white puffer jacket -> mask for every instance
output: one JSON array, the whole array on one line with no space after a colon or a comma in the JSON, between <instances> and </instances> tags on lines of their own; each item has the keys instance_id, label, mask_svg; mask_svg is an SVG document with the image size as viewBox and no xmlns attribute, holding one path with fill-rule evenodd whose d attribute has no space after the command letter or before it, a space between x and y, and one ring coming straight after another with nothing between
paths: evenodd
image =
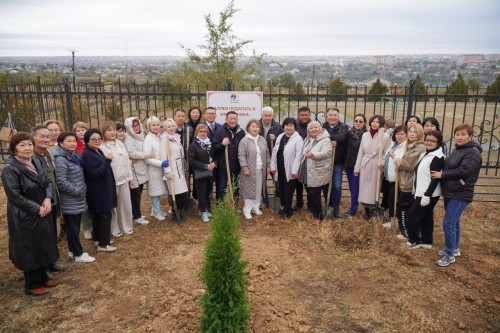
<instances>
[{"instance_id":1,"label":"white puffer jacket","mask_svg":"<svg viewBox=\"0 0 500 333\"><path fill-rule=\"evenodd\" d=\"M143 151L146 157L145 162L148 166L148 196L159 196L165 194L166 192L165 184L163 180L163 176L162 161L160 155L160 144L161 138L151 133L148 133L144 140ZM153 158L150 157L153 152Z\"/></svg>"},{"instance_id":2,"label":"white puffer jacket","mask_svg":"<svg viewBox=\"0 0 500 333\"><path fill-rule=\"evenodd\" d=\"M164 169L165 174L164 179L167 183L168 188L170 193L180 194L188 191L185 174L185 160L184 151L178 134L174 134L173 136L163 133L161 137L160 152L160 156L162 160L169 160L169 167ZM172 177L173 181L174 190L172 193L172 182L167 179L167 175ZM167 137L169 145L170 151L167 155ZM166 158L169 154L170 159Z\"/></svg>"},{"instance_id":3,"label":"white puffer jacket","mask_svg":"<svg viewBox=\"0 0 500 333\"><path fill-rule=\"evenodd\" d=\"M437 158L443 158L443 160L445 156L441 147L427 154L425 152L421 154L421 158L419 162L418 166L415 172L414 190L413 192L415 197L423 197L428 189L432 179L431 176L431 171L430 169L432 160L436 157ZM439 182L438 184L433 193L432 192L432 197L439 197L441 194L441 185Z\"/></svg>"},{"instance_id":4,"label":"white puffer jacket","mask_svg":"<svg viewBox=\"0 0 500 333\"><path fill-rule=\"evenodd\" d=\"M126 128L126 135L124 140L124 144L126 148L132 163L132 188L137 188L141 184L145 184L148 180L148 166L144 160L146 156L143 151L144 137L145 137L144 132L143 126L138 117L130 117L125 120L124 125ZM132 127L134 119L138 121L140 128L140 133L138 134L135 133Z\"/></svg>"}]
</instances>

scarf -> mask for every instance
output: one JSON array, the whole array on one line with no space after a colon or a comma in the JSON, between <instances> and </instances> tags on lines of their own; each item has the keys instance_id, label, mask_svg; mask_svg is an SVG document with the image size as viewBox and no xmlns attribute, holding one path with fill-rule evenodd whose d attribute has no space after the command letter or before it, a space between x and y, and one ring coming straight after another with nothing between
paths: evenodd
<instances>
[{"instance_id":1,"label":"scarf","mask_svg":"<svg viewBox=\"0 0 500 333\"><path fill-rule=\"evenodd\" d=\"M71 158L71 159L75 164L81 166L79 167L83 167L83 162L82 158L80 154L74 152L70 152Z\"/></svg>"},{"instance_id":2,"label":"scarf","mask_svg":"<svg viewBox=\"0 0 500 333\"><path fill-rule=\"evenodd\" d=\"M208 137L202 140L202 139L197 136L196 139L196 141L202 148L203 149L208 152L211 150L211 142L209 138Z\"/></svg>"},{"instance_id":3,"label":"scarf","mask_svg":"<svg viewBox=\"0 0 500 333\"><path fill-rule=\"evenodd\" d=\"M26 160L22 159L17 156L14 156L14 158L22 164L27 167L27 169L34 173L37 177L38 175L38 173L33 163L32 164L32 159Z\"/></svg>"},{"instance_id":4,"label":"scarf","mask_svg":"<svg viewBox=\"0 0 500 333\"><path fill-rule=\"evenodd\" d=\"M378 134L378 129L374 129L370 127L370 133L372 137L372 139L377 132Z\"/></svg>"},{"instance_id":5,"label":"scarf","mask_svg":"<svg viewBox=\"0 0 500 333\"><path fill-rule=\"evenodd\" d=\"M357 139L359 139L366 131L366 126L365 128L364 126L359 129L352 127L349 132L350 137Z\"/></svg>"}]
</instances>

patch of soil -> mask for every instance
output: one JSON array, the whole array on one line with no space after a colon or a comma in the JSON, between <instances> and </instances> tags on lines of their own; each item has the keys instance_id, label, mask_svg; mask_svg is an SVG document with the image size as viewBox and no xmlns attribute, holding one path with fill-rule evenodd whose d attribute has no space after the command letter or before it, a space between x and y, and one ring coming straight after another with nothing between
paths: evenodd
<instances>
[{"instance_id":1,"label":"patch of soil","mask_svg":"<svg viewBox=\"0 0 500 333\"><path fill-rule=\"evenodd\" d=\"M244 259L248 261L247 271L250 281L248 292L251 310L251 332L486 332L500 331L500 292L498 259L500 220L497 213L499 205L472 204L463 215L461 256L456 263L444 269L436 266L437 250L443 247L441 224L443 212L441 203L436 210L435 243L433 249L406 250L403 241L396 239L393 231L384 229L379 221L366 222L360 218L326 221L319 226L311 226L311 217L305 210L283 221L268 211L250 221L241 219L240 230ZM194 212L182 227L169 218L163 222L150 218L150 225L134 225L134 235L115 239L116 253L97 253L90 242L81 238L84 249L96 258L95 263L75 263L66 259L67 249L65 242L60 243L61 261L67 265L67 271L53 274L61 285L52 289L49 295L37 298L23 295L23 275L13 267L8 258L5 195L0 193L0 268L0 332L198 332L201 315L199 300L204 291L199 276L204 257L204 246L210 228ZM149 212L148 196L144 195L143 212Z\"/></svg>"}]
</instances>

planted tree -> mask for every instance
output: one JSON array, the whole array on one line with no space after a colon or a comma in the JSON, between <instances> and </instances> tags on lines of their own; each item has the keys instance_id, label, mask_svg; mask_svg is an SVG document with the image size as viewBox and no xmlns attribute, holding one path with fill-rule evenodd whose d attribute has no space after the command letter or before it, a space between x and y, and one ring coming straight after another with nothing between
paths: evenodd
<instances>
[{"instance_id":1,"label":"planted tree","mask_svg":"<svg viewBox=\"0 0 500 333\"><path fill-rule=\"evenodd\" d=\"M219 13L219 22L214 22L210 14L204 16L208 32L206 36L206 44L199 46L204 54L200 54L192 49L181 46L185 51L188 58L187 62L182 63L178 71L170 76L185 83L196 82L202 85L213 84L224 87L226 80L231 79L235 85L240 84L247 78L251 77L256 74L258 65L262 62L262 56L254 54L249 58L244 57L242 50L244 46L252 42L251 40L242 40L233 34L232 25L230 21L238 10L234 8L234 0L232 0L223 11Z\"/></svg>"},{"instance_id":2,"label":"planted tree","mask_svg":"<svg viewBox=\"0 0 500 333\"><path fill-rule=\"evenodd\" d=\"M239 219L236 207L231 202L228 193L224 200L215 206L211 223L210 236L206 243L204 264L201 273L201 279L206 290L200 301L203 313L201 320L201 332L232 332L236 333L247 332L249 327L250 311L246 291L248 284L248 278L244 271L248 263L241 259L241 251L238 223Z\"/></svg>"},{"instance_id":3,"label":"planted tree","mask_svg":"<svg viewBox=\"0 0 500 333\"><path fill-rule=\"evenodd\" d=\"M415 84L414 89L415 99L413 100L420 101L428 101L429 99L427 95L427 91L425 86L419 74L417 74L415 78Z\"/></svg>"}]
</instances>

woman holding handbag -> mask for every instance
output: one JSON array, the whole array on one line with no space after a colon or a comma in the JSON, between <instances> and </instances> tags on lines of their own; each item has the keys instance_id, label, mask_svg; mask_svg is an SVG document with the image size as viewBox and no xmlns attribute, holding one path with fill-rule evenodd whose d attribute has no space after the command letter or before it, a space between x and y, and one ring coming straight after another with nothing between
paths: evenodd
<instances>
[{"instance_id":1,"label":"woman holding handbag","mask_svg":"<svg viewBox=\"0 0 500 333\"><path fill-rule=\"evenodd\" d=\"M209 130L207 124L199 124L195 130L195 138L188 150L190 167L193 169L195 185L198 191L198 202L201 219L205 222L209 222L210 215L210 194L212 193L213 179L213 171L217 165L214 161L214 155L210 140L208 137Z\"/></svg>"}]
</instances>

